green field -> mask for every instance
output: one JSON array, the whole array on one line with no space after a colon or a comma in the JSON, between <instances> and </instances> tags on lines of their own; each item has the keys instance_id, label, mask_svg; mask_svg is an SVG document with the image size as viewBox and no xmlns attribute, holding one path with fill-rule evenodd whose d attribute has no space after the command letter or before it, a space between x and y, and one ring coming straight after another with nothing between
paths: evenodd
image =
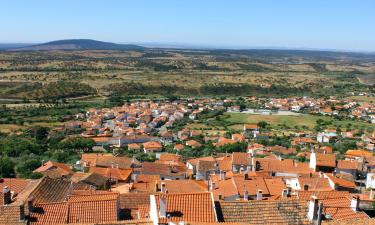
<instances>
[{"instance_id":1,"label":"green field","mask_svg":"<svg viewBox=\"0 0 375 225\"><path fill-rule=\"evenodd\" d=\"M300 127L305 126L309 128L309 129L313 129L316 125L316 120L321 119L326 121L328 120L332 120L332 127L339 127L339 126L344 128L348 126L348 124L352 124L352 128L366 128L370 127L375 128L375 124L368 123L360 121L348 120L338 120L330 117L314 115L302 114L298 116L282 115L258 115L239 113L225 113L225 120L234 124L257 123L260 121L265 121L269 123L272 128L287 127L293 128L297 126ZM231 127L237 129L240 127L235 125Z\"/></svg>"}]
</instances>

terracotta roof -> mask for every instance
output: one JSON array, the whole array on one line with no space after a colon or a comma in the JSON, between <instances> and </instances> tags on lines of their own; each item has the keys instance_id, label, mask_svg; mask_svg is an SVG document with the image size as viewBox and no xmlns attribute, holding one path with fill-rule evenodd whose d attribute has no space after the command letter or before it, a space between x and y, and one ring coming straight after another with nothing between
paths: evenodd
<instances>
[{"instance_id":1,"label":"terracotta roof","mask_svg":"<svg viewBox=\"0 0 375 225\"><path fill-rule=\"evenodd\" d=\"M337 191L331 190L333 191L298 191L297 194L298 199L303 200L309 201L310 200L312 196L316 196L319 199L325 199L338 198L349 197L351 196L349 192L345 191Z\"/></svg>"},{"instance_id":2,"label":"terracotta roof","mask_svg":"<svg viewBox=\"0 0 375 225\"><path fill-rule=\"evenodd\" d=\"M172 194L177 193L199 193L208 191L208 186L206 181L192 180L164 180L158 182L158 188L160 191L161 187L162 182L163 183L165 184L168 191L168 193Z\"/></svg>"},{"instance_id":3,"label":"terracotta roof","mask_svg":"<svg viewBox=\"0 0 375 225\"><path fill-rule=\"evenodd\" d=\"M256 158L255 161L259 163L259 168L257 168L257 170L262 171L283 172L293 173L298 174L308 174L312 172L312 169L309 168L309 164L308 163L294 162L293 160L289 159L283 159L281 160L273 158Z\"/></svg>"},{"instance_id":4,"label":"terracotta roof","mask_svg":"<svg viewBox=\"0 0 375 225\"><path fill-rule=\"evenodd\" d=\"M167 218L159 218L159 223L165 223L171 221L180 222L178 221L195 222L193 221L202 222L216 222L216 214L214 208L214 204L211 193L191 193L187 194L167 194L155 195L156 202L158 211L160 207L160 198L166 198L166 204Z\"/></svg>"},{"instance_id":5,"label":"terracotta roof","mask_svg":"<svg viewBox=\"0 0 375 225\"><path fill-rule=\"evenodd\" d=\"M270 195L280 195L282 192L286 187L285 183L282 178L273 177L271 178L264 178L264 180L265 182Z\"/></svg>"},{"instance_id":6,"label":"terracotta roof","mask_svg":"<svg viewBox=\"0 0 375 225\"><path fill-rule=\"evenodd\" d=\"M164 161L179 161L181 160L181 156L180 155L165 153L166 154L162 154L161 153L160 158L159 160Z\"/></svg>"},{"instance_id":7,"label":"terracotta roof","mask_svg":"<svg viewBox=\"0 0 375 225\"><path fill-rule=\"evenodd\" d=\"M222 214L221 220L225 222L240 222L250 224L311 224L307 219L307 204L305 201L291 200L281 200L279 201L234 201L236 202L220 201L219 203Z\"/></svg>"},{"instance_id":8,"label":"terracotta roof","mask_svg":"<svg viewBox=\"0 0 375 225\"><path fill-rule=\"evenodd\" d=\"M176 144L174 147L175 150L180 151L184 149L184 145L180 144Z\"/></svg>"},{"instance_id":9,"label":"terracotta roof","mask_svg":"<svg viewBox=\"0 0 375 225\"><path fill-rule=\"evenodd\" d=\"M21 207L17 205L17 206L10 205L4 206L1 203L0 208L0 224L3 225L26 225L26 220L22 220L20 219L21 211Z\"/></svg>"},{"instance_id":10,"label":"terracotta roof","mask_svg":"<svg viewBox=\"0 0 375 225\"><path fill-rule=\"evenodd\" d=\"M71 190L89 190L93 188L89 185L77 183L73 183L65 179L54 179L46 177L45 176L33 191L32 191L30 195L34 198L34 203L42 203L57 202L61 202L65 200Z\"/></svg>"},{"instance_id":11,"label":"terracotta roof","mask_svg":"<svg viewBox=\"0 0 375 225\"><path fill-rule=\"evenodd\" d=\"M62 175L66 175L72 172L69 165L62 163L50 161L48 161L38 168L33 171L35 172L42 173L47 171L50 170L60 170Z\"/></svg>"},{"instance_id":12,"label":"terracotta roof","mask_svg":"<svg viewBox=\"0 0 375 225\"><path fill-rule=\"evenodd\" d=\"M341 178L338 178L334 176L331 174L326 174L324 175L328 177L328 179L329 179L336 185L342 187L348 188L352 188L352 189L356 188L356 186L354 182L353 181L349 181Z\"/></svg>"},{"instance_id":13,"label":"terracotta roof","mask_svg":"<svg viewBox=\"0 0 375 225\"><path fill-rule=\"evenodd\" d=\"M333 154L325 154L315 153L316 157L316 164L317 166L332 167L336 167L336 156Z\"/></svg>"},{"instance_id":14,"label":"terracotta roof","mask_svg":"<svg viewBox=\"0 0 375 225\"><path fill-rule=\"evenodd\" d=\"M186 142L186 146L187 145L191 147L201 147L202 145L198 142L194 140L190 140Z\"/></svg>"},{"instance_id":15,"label":"terracotta roof","mask_svg":"<svg viewBox=\"0 0 375 225\"><path fill-rule=\"evenodd\" d=\"M140 206L145 205L149 205L150 203L150 194L148 193L128 193L126 194L120 194L120 207L121 211L120 212L120 218L123 219L136 219L138 218L137 214L140 207Z\"/></svg>"},{"instance_id":16,"label":"terracotta roof","mask_svg":"<svg viewBox=\"0 0 375 225\"><path fill-rule=\"evenodd\" d=\"M349 160L338 160L337 168L339 169L350 170L357 170L358 168L358 162Z\"/></svg>"},{"instance_id":17,"label":"terracotta roof","mask_svg":"<svg viewBox=\"0 0 375 225\"><path fill-rule=\"evenodd\" d=\"M220 137L218 141L215 145L217 147L224 146L224 145L237 143L237 141L235 140L229 139L222 137Z\"/></svg>"},{"instance_id":18,"label":"terracotta roof","mask_svg":"<svg viewBox=\"0 0 375 225\"><path fill-rule=\"evenodd\" d=\"M143 146L146 151L157 151L162 150L163 146L162 147L161 143L155 141L151 141L149 142L143 143Z\"/></svg>"},{"instance_id":19,"label":"terracotta roof","mask_svg":"<svg viewBox=\"0 0 375 225\"><path fill-rule=\"evenodd\" d=\"M328 214L335 220L343 219L364 218L368 218L367 214L363 212L356 212L350 207L351 201L349 198L345 197L341 198L327 199L320 200L318 201L323 203L323 212L324 214Z\"/></svg>"},{"instance_id":20,"label":"terracotta roof","mask_svg":"<svg viewBox=\"0 0 375 225\"><path fill-rule=\"evenodd\" d=\"M323 225L371 225L375 224L375 218L353 218L355 219L350 218L350 219L331 220L327 220L323 221L322 222Z\"/></svg>"},{"instance_id":21,"label":"terracotta roof","mask_svg":"<svg viewBox=\"0 0 375 225\"><path fill-rule=\"evenodd\" d=\"M148 162L143 162L142 165L142 167L138 170L142 173L140 174L159 175L178 176L187 172L187 167L184 165L171 165L158 163Z\"/></svg>"},{"instance_id":22,"label":"terracotta roof","mask_svg":"<svg viewBox=\"0 0 375 225\"><path fill-rule=\"evenodd\" d=\"M136 143L132 143L128 144L128 149L133 150L138 150L142 147L138 144Z\"/></svg>"},{"instance_id":23,"label":"terracotta roof","mask_svg":"<svg viewBox=\"0 0 375 225\"><path fill-rule=\"evenodd\" d=\"M248 130L249 128L249 130L258 129L258 125L254 124L245 124L244 127L244 129Z\"/></svg>"},{"instance_id":24,"label":"terracotta roof","mask_svg":"<svg viewBox=\"0 0 375 225\"><path fill-rule=\"evenodd\" d=\"M205 161L216 161L216 159L215 158L211 156L206 156L208 157L203 157L186 160L188 161L186 162L194 166L198 166L197 165L200 160Z\"/></svg>"},{"instance_id":25,"label":"terracotta roof","mask_svg":"<svg viewBox=\"0 0 375 225\"><path fill-rule=\"evenodd\" d=\"M219 165L218 164L216 161L209 161L199 160L197 166L197 171L202 172L206 172L212 170L217 170Z\"/></svg>"},{"instance_id":26,"label":"terracotta roof","mask_svg":"<svg viewBox=\"0 0 375 225\"><path fill-rule=\"evenodd\" d=\"M298 181L302 190L305 185L308 185L308 190L315 191L328 191L333 190L331 187L327 178L309 178L302 177L298 178Z\"/></svg>"},{"instance_id":27,"label":"terracotta roof","mask_svg":"<svg viewBox=\"0 0 375 225\"><path fill-rule=\"evenodd\" d=\"M251 160L251 155L249 153L241 152L233 152L232 155L232 164L235 165L244 165L248 166L252 165Z\"/></svg>"},{"instance_id":28,"label":"terracotta roof","mask_svg":"<svg viewBox=\"0 0 375 225\"><path fill-rule=\"evenodd\" d=\"M345 156L350 157L372 157L373 155L373 153L369 151L363 150L348 150L345 154Z\"/></svg>"},{"instance_id":29,"label":"terracotta roof","mask_svg":"<svg viewBox=\"0 0 375 225\"><path fill-rule=\"evenodd\" d=\"M117 166L117 164L120 169L124 169L131 168L132 164L136 164L139 162L127 157L121 156L114 156L111 154L107 154L87 153L83 153L80 160L89 164L86 166L93 167L97 166L102 167L108 167Z\"/></svg>"},{"instance_id":30,"label":"terracotta roof","mask_svg":"<svg viewBox=\"0 0 375 225\"><path fill-rule=\"evenodd\" d=\"M17 194L24 190L26 187L30 182L30 180L23 179L19 178L0 178L0 191L2 191L4 187L7 187L12 191Z\"/></svg>"},{"instance_id":31,"label":"terracotta roof","mask_svg":"<svg viewBox=\"0 0 375 225\"><path fill-rule=\"evenodd\" d=\"M126 181L129 179L132 172L132 169L128 169L110 168L92 167L90 167L89 170L90 173L96 173L108 178L113 179L115 179L121 181Z\"/></svg>"},{"instance_id":32,"label":"terracotta roof","mask_svg":"<svg viewBox=\"0 0 375 225\"><path fill-rule=\"evenodd\" d=\"M246 180L243 174L238 174L228 179L215 181L215 185L216 187L213 191L216 200L218 196L227 197L238 195L239 197L243 197L245 191L247 191L249 195L255 196L260 189L265 196L270 195L270 192L265 181L264 177L249 177ZM275 191L276 188L271 190ZM270 181L269 184L273 184Z\"/></svg>"},{"instance_id":33,"label":"terracotta roof","mask_svg":"<svg viewBox=\"0 0 375 225\"><path fill-rule=\"evenodd\" d=\"M118 194L114 193L109 193L107 194L99 194L75 196L70 196L67 202L50 203L36 204L33 211L30 214L30 224L52 224L75 223L94 223L115 221L118 220L118 213L117 206Z\"/></svg>"}]
</instances>

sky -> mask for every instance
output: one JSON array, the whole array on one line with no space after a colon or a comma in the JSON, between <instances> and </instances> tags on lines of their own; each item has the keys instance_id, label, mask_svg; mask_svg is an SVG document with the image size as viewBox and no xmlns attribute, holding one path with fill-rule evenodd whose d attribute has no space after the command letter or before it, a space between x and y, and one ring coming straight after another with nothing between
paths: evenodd
<instances>
[{"instance_id":1,"label":"sky","mask_svg":"<svg viewBox=\"0 0 375 225\"><path fill-rule=\"evenodd\" d=\"M85 38L120 43L138 43L198 46L220 48L279 48L322 49L362 51L375 51L375 0L198 0L24 0L0 0L0 43L38 43L63 39L74 39Z\"/></svg>"}]
</instances>

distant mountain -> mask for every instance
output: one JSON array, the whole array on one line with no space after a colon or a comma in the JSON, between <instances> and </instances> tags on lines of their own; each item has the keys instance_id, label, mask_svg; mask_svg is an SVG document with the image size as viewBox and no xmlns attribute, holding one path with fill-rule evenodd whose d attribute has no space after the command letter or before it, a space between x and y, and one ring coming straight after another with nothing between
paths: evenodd
<instances>
[{"instance_id":1,"label":"distant mountain","mask_svg":"<svg viewBox=\"0 0 375 225\"><path fill-rule=\"evenodd\" d=\"M34 45L36 44L34 43L35 44L27 43L0 43L0 50L4 50L18 48Z\"/></svg>"},{"instance_id":2,"label":"distant mountain","mask_svg":"<svg viewBox=\"0 0 375 225\"><path fill-rule=\"evenodd\" d=\"M107 42L98 41L89 39L70 39L68 40L62 40L54 41L46 43L34 45L17 48L8 49L8 51L39 51L60 50L142 50L146 48L141 46L136 45L126 44L119 44Z\"/></svg>"}]
</instances>

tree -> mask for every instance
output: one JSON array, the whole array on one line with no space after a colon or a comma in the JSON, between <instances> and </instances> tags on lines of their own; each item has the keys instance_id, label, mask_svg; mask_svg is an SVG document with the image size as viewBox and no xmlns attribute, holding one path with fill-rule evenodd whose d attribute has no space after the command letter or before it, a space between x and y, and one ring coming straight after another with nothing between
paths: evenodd
<instances>
[{"instance_id":1,"label":"tree","mask_svg":"<svg viewBox=\"0 0 375 225\"><path fill-rule=\"evenodd\" d=\"M13 161L9 158L8 157L4 157L0 156L0 177L10 178L15 177L15 171L14 169L15 165Z\"/></svg>"},{"instance_id":2,"label":"tree","mask_svg":"<svg viewBox=\"0 0 375 225\"><path fill-rule=\"evenodd\" d=\"M95 146L95 142L92 140L87 138L77 137L70 137L72 138L67 138L63 140L59 143L59 147L62 149L79 150L87 151L91 151L94 146Z\"/></svg>"},{"instance_id":3,"label":"tree","mask_svg":"<svg viewBox=\"0 0 375 225\"><path fill-rule=\"evenodd\" d=\"M7 156L12 157L18 157L22 154L28 154L32 153L37 154L41 154L44 150L44 148L35 142L35 139L31 139L15 136L8 136L10 137L1 138L0 141L0 153L2 153Z\"/></svg>"},{"instance_id":4,"label":"tree","mask_svg":"<svg viewBox=\"0 0 375 225\"><path fill-rule=\"evenodd\" d=\"M17 172L22 176L20 177L27 178L38 177L38 175L33 175L33 171L39 167L41 166L41 161L37 158L30 158L28 159L22 160L17 168Z\"/></svg>"},{"instance_id":5,"label":"tree","mask_svg":"<svg viewBox=\"0 0 375 225\"><path fill-rule=\"evenodd\" d=\"M266 121L262 121L258 122L257 126L258 124L258 128L259 127L264 129L265 128L269 125Z\"/></svg>"}]
</instances>

